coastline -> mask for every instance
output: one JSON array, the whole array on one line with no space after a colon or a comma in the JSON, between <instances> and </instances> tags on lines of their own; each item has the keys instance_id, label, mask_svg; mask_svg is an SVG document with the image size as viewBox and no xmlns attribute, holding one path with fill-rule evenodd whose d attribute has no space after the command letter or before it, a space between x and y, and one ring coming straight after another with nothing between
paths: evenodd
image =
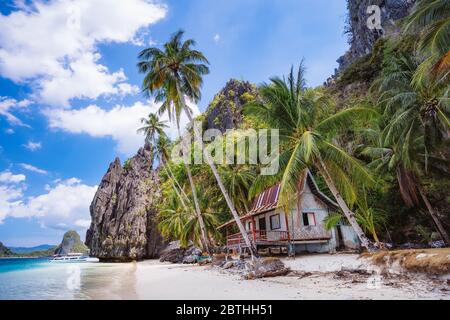
<instances>
[{"instance_id":1,"label":"coastline","mask_svg":"<svg viewBox=\"0 0 450 320\"><path fill-rule=\"evenodd\" d=\"M220 269L209 266L187 265L163 263L153 260L118 265L119 276L102 289L85 281L85 288L92 287L84 292L86 299L139 299L162 300L167 299L178 300L193 299L212 300L267 299L274 300L323 299L341 300L362 299L441 299L450 300L449 291L444 291L429 280L424 278L406 278L400 275L387 278L381 277L378 284L373 285L365 279L354 275L341 277L336 274L342 266L339 262L344 261L344 267L361 265L365 263L357 259L357 255L334 255L335 263L323 265L323 260L328 258L323 255L300 256L285 262L293 268L309 265L306 275L299 275L294 272L287 276L250 280L243 280L240 275L230 273Z\"/></svg>"},{"instance_id":2,"label":"coastline","mask_svg":"<svg viewBox=\"0 0 450 320\"><path fill-rule=\"evenodd\" d=\"M389 300L406 299L439 299L450 300L450 282L443 279L426 277L418 274L397 274L374 276L369 271L375 267L356 254L311 254L290 258L284 257L280 259L293 271L285 276L248 280L244 280L241 273L207 265L173 264L156 260L122 263L73 263L65 264L37 263L26 269L0 272L0 299L10 300L25 299L39 300L43 299L120 300L166 300L299 300L320 299L343 300L364 299Z\"/></svg>"}]
</instances>

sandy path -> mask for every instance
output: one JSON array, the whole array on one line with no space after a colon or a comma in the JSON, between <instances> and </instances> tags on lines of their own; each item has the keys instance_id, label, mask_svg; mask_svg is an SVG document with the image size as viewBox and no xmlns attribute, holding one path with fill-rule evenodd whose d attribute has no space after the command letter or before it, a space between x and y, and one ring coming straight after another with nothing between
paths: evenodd
<instances>
[{"instance_id":1,"label":"sandy path","mask_svg":"<svg viewBox=\"0 0 450 320\"><path fill-rule=\"evenodd\" d=\"M351 276L347 277L337 277L332 271L340 270L341 266L352 268L364 266L364 262L357 260L357 255L316 255L300 257L284 261L293 269L313 272L305 277L292 276L262 279L249 281L221 270L191 265L179 265L167 264L152 260L131 264L124 264L115 268L113 281L101 288L94 285L89 286L96 289L87 292L85 297L93 299L174 299L178 300L189 299L279 299L283 300L294 299L444 299L450 299L450 291L443 291L428 280L396 278L381 278L371 279L367 284L368 277Z\"/></svg>"}]
</instances>

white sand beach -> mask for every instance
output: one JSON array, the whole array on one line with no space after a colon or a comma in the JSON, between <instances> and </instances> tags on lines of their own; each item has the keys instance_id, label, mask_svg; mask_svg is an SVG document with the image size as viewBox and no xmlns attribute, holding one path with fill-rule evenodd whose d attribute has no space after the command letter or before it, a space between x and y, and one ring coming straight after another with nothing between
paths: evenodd
<instances>
[{"instance_id":1,"label":"white sand beach","mask_svg":"<svg viewBox=\"0 0 450 320\"><path fill-rule=\"evenodd\" d=\"M407 279L403 276L384 278L363 277L356 275L349 275L340 276L335 273L343 267L353 269L366 268L365 262L358 259L358 255L348 254L338 254L334 255L313 255L301 256L294 259L282 259L291 269L301 272L287 276L254 280L244 280L238 275L234 275L222 270L208 266L184 265L161 263L155 259L136 263L118 264L109 264L103 268L93 269L91 273L83 274L81 294L78 298L91 299L254 299L345 299L450 299L449 285L442 281L436 282L418 277Z\"/></svg>"}]
</instances>

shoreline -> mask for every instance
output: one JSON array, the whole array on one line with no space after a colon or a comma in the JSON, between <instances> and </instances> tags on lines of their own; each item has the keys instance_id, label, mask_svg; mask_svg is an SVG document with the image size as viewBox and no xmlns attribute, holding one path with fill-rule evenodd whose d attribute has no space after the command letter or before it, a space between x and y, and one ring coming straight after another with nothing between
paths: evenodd
<instances>
[{"instance_id":1,"label":"shoreline","mask_svg":"<svg viewBox=\"0 0 450 320\"><path fill-rule=\"evenodd\" d=\"M331 264L329 255L318 255L304 256L289 260L285 257L284 261L294 272L284 276L251 280L244 280L241 276L216 267L180 264L161 263L157 260L147 260L140 262L121 264L116 268L119 273L102 289L92 283L88 279L84 279L84 298L91 299L118 299L183 300L187 299L198 300L229 300L256 299L274 300L321 299L341 300L364 299L441 299L450 300L450 286L441 285L428 279L419 277L415 278L397 275L375 277L354 273L342 273L341 268L352 267L364 267L364 261L359 260L357 255L345 255L334 255ZM305 270L304 265L310 266ZM330 262L324 264L324 260Z\"/></svg>"}]
</instances>

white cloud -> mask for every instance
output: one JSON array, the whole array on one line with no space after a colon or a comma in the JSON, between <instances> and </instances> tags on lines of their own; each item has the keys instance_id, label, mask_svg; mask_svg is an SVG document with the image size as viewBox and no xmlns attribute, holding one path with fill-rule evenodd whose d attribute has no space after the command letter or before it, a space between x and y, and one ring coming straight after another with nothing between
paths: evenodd
<instances>
[{"instance_id":1,"label":"white cloud","mask_svg":"<svg viewBox=\"0 0 450 320\"><path fill-rule=\"evenodd\" d=\"M25 100L18 101L15 99L8 97L4 97L0 96L0 116L4 116L10 125L29 126L25 124L19 119L10 112L14 109L18 110L27 108L30 104L31 103L30 101L25 99ZM0 65L1 63L1 57L0 59ZM1 52L1 47L0 50Z\"/></svg>"},{"instance_id":2,"label":"white cloud","mask_svg":"<svg viewBox=\"0 0 450 320\"><path fill-rule=\"evenodd\" d=\"M145 28L163 18L167 10L163 5L152 3L146 0L80 0L76 1L66 0L37 1L27 6L23 0L17 10L5 16L0 13L0 75L19 83L30 83L35 92L34 97L45 103L68 106L68 101L73 98L89 98L94 99L102 95L134 93L131 85L125 86L126 77L122 69L112 72L104 65L99 62L100 56L97 46L102 43L138 43L142 32L146 32Z\"/></svg>"},{"instance_id":3,"label":"white cloud","mask_svg":"<svg viewBox=\"0 0 450 320\"><path fill-rule=\"evenodd\" d=\"M152 103L145 104L141 102L137 102L131 106L123 106L119 105L109 110L103 109L96 105L91 105L85 108L76 110L56 109L48 110L44 112L49 121L49 126L54 129L58 129L75 134L87 134L93 137L111 137L116 141L118 151L126 155L132 155L143 145L144 137L135 131L141 126L140 119L147 116L151 113L157 112L159 106ZM177 135L176 125L172 123L166 132L171 138L175 138ZM180 124L183 129L189 121L183 113ZM198 107L192 103L188 103L195 115L199 114ZM160 120L168 120L168 115L162 115Z\"/></svg>"},{"instance_id":4,"label":"white cloud","mask_svg":"<svg viewBox=\"0 0 450 320\"><path fill-rule=\"evenodd\" d=\"M213 38L214 42L218 43L219 42L221 38L219 34L215 34Z\"/></svg>"},{"instance_id":5,"label":"white cloud","mask_svg":"<svg viewBox=\"0 0 450 320\"><path fill-rule=\"evenodd\" d=\"M9 134L13 134L16 132L11 128L9 128L5 130L5 133Z\"/></svg>"},{"instance_id":6,"label":"white cloud","mask_svg":"<svg viewBox=\"0 0 450 320\"><path fill-rule=\"evenodd\" d=\"M22 174L18 174L16 175L12 173L9 171L2 171L4 172L0 172L0 182L3 183L17 183L22 182L26 180L26 176Z\"/></svg>"},{"instance_id":7,"label":"white cloud","mask_svg":"<svg viewBox=\"0 0 450 320\"><path fill-rule=\"evenodd\" d=\"M91 221L90 219L79 219L74 222L75 225L80 227L83 228L88 229L90 227Z\"/></svg>"},{"instance_id":8,"label":"white cloud","mask_svg":"<svg viewBox=\"0 0 450 320\"><path fill-rule=\"evenodd\" d=\"M26 176L22 174L14 174L9 171L0 172L0 223L2 223L3 219L10 213L12 208L23 196L23 191L26 189L23 183L26 179Z\"/></svg>"},{"instance_id":9,"label":"white cloud","mask_svg":"<svg viewBox=\"0 0 450 320\"><path fill-rule=\"evenodd\" d=\"M0 224L2 223L5 217L11 214L13 207L20 203L20 200L23 196L23 191L24 191L22 186L12 185L4 185L0 184Z\"/></svg>"},{"instance_id":10,"label":"white cloud","mask_svg":"<svg viewBox=\"0 0 450 320\"><path fill-rule=\"evenodd\" d=\"M34 166L29 164L23 163L18 164L23 168L29 171L45 175L49 173L47 171Z\"/></svg>"},{"instance_id":11,"label":"white cloud","mask_svg":"<svg viewBox=\"0 0 450 320\"><path fill-rule=\"evenodd\" d=\"M41 142L34 142L30 140L26 144L22 145L27 149L31 151L35 151L41 149L42 147L42 146Z\"/></svg>"},{"instance_id":12,"label":"white cloud","mask_svg":"<svg viewBox=\"0 0 450 320\"><path fill-rule=\"evenodd\" d=\"M43 227L59 229L63 228L66 230L70 228L74 228L78 230L85 230L87 225L86 221L90 221L89 206L97 189L97 186L90 186L82 184L80 180L75 178L71 178L60 182L52 187L48 188L44 194L36 196L25 198L22 189L15 187L0 185L0 223L7 216L18 218L34 217Z\"/></svg>"}]
</instances>

